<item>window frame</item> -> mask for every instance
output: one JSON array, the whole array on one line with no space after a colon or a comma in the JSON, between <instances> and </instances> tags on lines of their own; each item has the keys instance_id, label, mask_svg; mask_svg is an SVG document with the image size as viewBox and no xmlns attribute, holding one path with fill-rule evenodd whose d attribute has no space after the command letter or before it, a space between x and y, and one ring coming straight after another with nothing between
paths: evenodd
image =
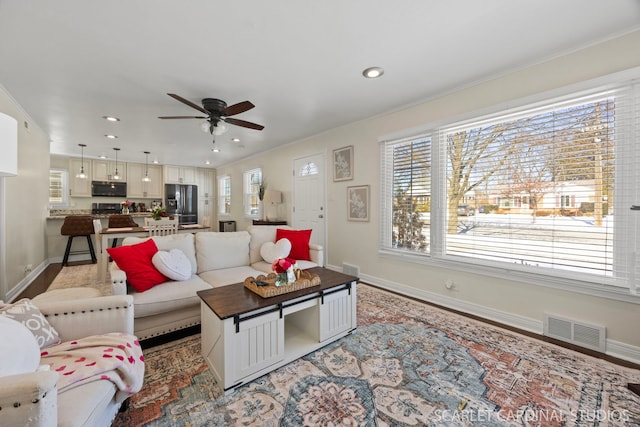
<instances>
[{"instance_id":1,"label":"window frame","mask_svg":"<svg viewBox=\"0 0 640 427\"><path fill-rule=\"evenodd\" d=\"M260 210L259 189L263 182L262 168L259 167L250 169L243 172L243 213L246 218L255 219L259 219L260 215Z\"/></svg>"},{"instance_id":2,"label":"window frame","mask_svg":"<svg viewBox=\"0 0 640 427\"><path fill-rule=\"evenodd\" d=\"M69 195L70 188L69 175L69 171L63 168L50 168L49 192L48 203L50 208L52 209L69 207L70 196ZM52 197L51 174L56 173L60 174L61 188L61 202L52 202Z\"/></svg>"},{"instance_id":3,"label":"window frame","mask_svg":"<svg viewBox=\"0 0 640 427\"><path fill-rule=\"evenodd\" d=\"M446 174L447 158L446 147L441 141L443 131L484 120L494 120L500 116L505 117L510 112L515 115L523 111L530 111L537 106L547 108L553 103L571 99L575 100L582 96L617 88L623 85L636 85L633 102L637 106L640 101L640 91L637 80L640 76L640 68L630 70L596 79L487 108L481 111L473 111L457 117L428 124L420 128L384 136L379 139L381 147L380 238L379 252L382 256L397 258L410 262L514 281L537 285L629 302L640 303L640 296L632 283L628 283L624 286L613 285L605 280L582 280L571 277L559 277L554 275L554 270L540 271L528 271L511 269L508 265L494 265L471 258L444 256L446 232ZM432 188L429 245L429 253L394 250L389 243L391 238L391 200L387 199L389 188L394 182L387 182L390 176L388 160L385 156L386 145L403 140L409 140L431 136L432 144ZM637 138L640 129L632 129L632 135L625 135L621 138ZM639 220L627 219L629 223L640 224ZM632 176L625 176L626 182L632 180ZM618 210L624 206L616 206Z\"/></svg>"},{"instance_id":4,"label":"window frame","mask_svg":"<svg viewBox=\"0 0 640 427\"><path fill-rule=\"evenodd\" d=\"M219 217L229 217L231 214L231 177L228 175L223 175L218 177L218 196L217 211ZM227 205L229 209L227 213L226 209Z\"/></svg>"}]
</instances>

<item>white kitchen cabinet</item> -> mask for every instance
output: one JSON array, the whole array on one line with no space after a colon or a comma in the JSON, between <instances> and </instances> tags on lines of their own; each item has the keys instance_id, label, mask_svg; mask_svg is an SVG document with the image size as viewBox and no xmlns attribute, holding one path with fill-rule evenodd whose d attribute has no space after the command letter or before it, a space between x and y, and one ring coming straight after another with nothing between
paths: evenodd
<instances>
[{"instance_id":1,"label":"white kitchen cabinet","mask_svg":"<svg viewBox=\"0 0 640 427\"><path fill-rule=\"evenodd\" d=\"M127 163L127 175L128 179L127 184L127 198L139 198L162 199L163 182L162 179L162 167L157 165L150 165L135 163ZM142 179L145 175L147 168L150 181L145 183Z\"/></svg>"},{"instance_id":2,"label":"white kitchen cabinet","mask_svg":"<svg viewBox=\"0 0 640 427\"><path fill-rule=\"evenodd\" d=\"M210 169L202 168L198 168L197 172L198 174L197 187L198 185L198 195L199 199L209 199L214 197L215 175L214 170Z\"/></svg>"},{"instance_id":3,"label":"white kitchen cabinet","mask_svg":"<svg viewBox=\"0 0 640 427\"><path fill-rule=\"evenodd\" d=\"M197 177L196 168L192 167L188 167L171 165L164 165L164 179L165 183L180 184L197 184Z\"/></svg>"},{"instance_id":4,"label":"white kitchen cabinet","mask_svg":"<svg viewBox=\"0 0 640 427\"><path fill-rule=\"evenodd\" d=\"M104 160L92 160L92 179L95 181L112 181L115 173L116 165L116 161ZM118 174L121 178L117 181L126 182L127 180L127 168L126 163L122 162L117 163Z\"/></svg>"},{"instance_id":5,"label":"white kitchen cabinet","mask_svg":"<svg viewBox=\"0 0 640 427\"><path fill-rule=\"evenodd\" d=\"M198 168L198 180L197 184L198 190L198 223L206 226L210 226L216 222L214 216L215 214L214 208L215 202L215 173L213 169Z\"/></svg>"},{"instance_id":6,"label":"white kitchen cabinet","mask_svg":"<svg viewBox=\"0 0 640 427\"><path fill-rule=\"evenodd\" d=\"M70 196L73 197L92 197L91 186L91 179L92 175L91 170L91 161L84 160L84 162L80 159L71 158L69 161L69 174ZM86 176L84 179L80 178L76 178L76 174L78 174L83 166L84 165L84 172Z\"/></svg>"}]
</instances>

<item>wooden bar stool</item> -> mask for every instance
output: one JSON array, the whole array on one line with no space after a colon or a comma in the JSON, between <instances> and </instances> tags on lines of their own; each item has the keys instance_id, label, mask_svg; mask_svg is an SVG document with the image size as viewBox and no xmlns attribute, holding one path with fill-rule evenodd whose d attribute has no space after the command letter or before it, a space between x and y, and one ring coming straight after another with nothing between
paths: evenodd
<instances>
[{"instance_id":1,"label":"wooden bar stool","mask_svg":"<svg viewBox=\"0 0 640 427\"><path fill-rule=\"evenodd\" d=\"M97 260L92 240L92 236L94 233L93 219L91 215L74 215L65 217L61 230L61 235L68 236L68 239L62 265L65 266L68 264L68 260L71 250L73 238L77 236L86 236L92 261L92 263L97 263Z\"/></svg>"},{"instance_id":2,"label":"wooden bar stool","mask_svg":"<svg viewBox=\"0 0 640 427\"><path fill-rule=\"evenodd\" d=\"M115 214L109 216L108 221L108 228L119 228L138 227L138 224L133 219L131 215L125 214ZM112 248L116 247L117 242L117 238L114 238L112 244Z\"/></svg>"}]
</instances>

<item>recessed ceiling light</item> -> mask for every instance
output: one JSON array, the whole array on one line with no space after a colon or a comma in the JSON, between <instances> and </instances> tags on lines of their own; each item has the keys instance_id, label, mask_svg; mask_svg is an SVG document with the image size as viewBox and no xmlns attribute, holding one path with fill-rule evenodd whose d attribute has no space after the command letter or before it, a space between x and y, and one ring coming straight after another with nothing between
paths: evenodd
<instances>
[{"instance_id":1,"label":"recessed ceiling light","mask_svg":"<svg viewBox=\"0 0 640 427\"><path fill-rule=\"evenodd\" d=\"M384 69L380 67L370 67L365 69L362 73L364 77L369 78L377 78L383 75L384 73Z\"/></svg>"},{"instance_id":2,"label":"recessed ceiling light","mask_svg":"<svg viewBox=\"0 0 640 427\"><path fill-rule=\"evenodd\" d=\"M102 116L102 118L108 121L115 122L121 121L120 120L120 119L116 117L112 116Z\"/></svg>"},{"instance_id":3,"label":"recessed ceiling light","mask_svg":"<svg viewBox=\"0 0 640 427\"><path fill-rule=\"evenodd\" d=\"M237 138L233 138L232 141L235 142L240 142L240 139L236 137Z\"/></svg>"},{"instance_id":4,"label":"recessed ceiling light","mask_svg":"<svg viewBox=\"0 0 640 427\"><path fill-rule=\"evenodd\" d=\"M206 165L210 165L210 161L208 160L206 160L205 163Z\"/></svg>"},{"instance_id":5,"label":"recessed ceiling light","mask_svg":"<svg viewBox=\"0 0 640 427\"><path fill-rule=\"evenodd\" d=\"M118 138L118 136L110 134L105 134L104 136L109 139L114 139Z\"/></svg>"},{"instance_id":6,"label":"recessed ceiling light","mask_svg":"<svg viewBox=\"0 0 640 427\"><path fill-rule=\"evenodd\" d=\"M220 151L220 149L216 147L215 147L211 150L215 153L221 152Z\"/></svg>"},{"instance_id":7,"label":"recessed ceiling light","mask_svg":"<svg viewBox=\"0 0 640 427\"><path fill-rule=\"evenodd\" d=\"M159 164L159 161L156 159L155 159L151 162L154 164Z\"/></svg>"}]
</instances>

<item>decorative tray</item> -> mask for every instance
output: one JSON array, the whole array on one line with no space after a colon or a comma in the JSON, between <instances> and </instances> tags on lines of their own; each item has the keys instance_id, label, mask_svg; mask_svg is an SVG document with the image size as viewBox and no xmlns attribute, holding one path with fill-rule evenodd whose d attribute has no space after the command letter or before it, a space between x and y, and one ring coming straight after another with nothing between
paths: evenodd
<instances>
[{"instance_id":1,"label":"decorative tray","mask_svg":"<svg viewBox=\"0 0 640 427\"><path fill-rule=\"evenodd\" d=\"M286 285L279 286L275 286L276 277L276 273L270 273L267 275L260 275L255 278L253 277L247 277L244 281L244 286L253 292L264 298L271 297L318 285L322 282L317 274L312 275L308 272L299 270L296 274L297 280ZM267 286L258 286L255 282L266 282Z\"/></svg>"}]
</instances>

